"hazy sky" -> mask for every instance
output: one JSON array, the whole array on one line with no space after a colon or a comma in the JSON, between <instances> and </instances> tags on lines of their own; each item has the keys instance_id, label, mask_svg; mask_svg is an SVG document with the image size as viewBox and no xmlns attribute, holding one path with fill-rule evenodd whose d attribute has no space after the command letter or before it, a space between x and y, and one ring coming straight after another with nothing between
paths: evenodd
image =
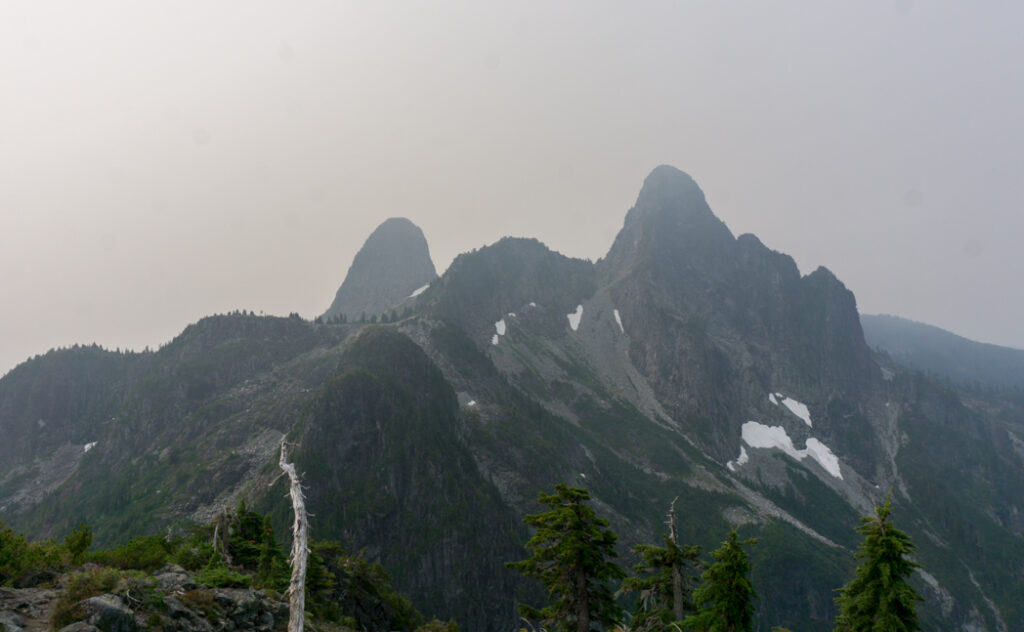
<instances>
[{"instance_id":1,"label":"hazy sky","mask_svg":"<svg viewBox=\"0 0 1024 632\"><path fill-rule=\"evenodd\" d=\"M440 272L457 254L509 235L536 237L564 254L597 259L607 251L647 172L665 162L690 173L703 188L713 209L736 234L754 232L770 247L793 255L804 274L825 264L855 292L862 313L893 313L940 326L975 339L1023 347L1024 127L1024 5L1018 2L508 2L98 1L3 0L0 13L0 371L52 347L95 342L111 347L157 347L203 316L238 309L314 317L327 308L363 240L387 216L406 216L423 228Z\"/></svg>"}]
</instances>

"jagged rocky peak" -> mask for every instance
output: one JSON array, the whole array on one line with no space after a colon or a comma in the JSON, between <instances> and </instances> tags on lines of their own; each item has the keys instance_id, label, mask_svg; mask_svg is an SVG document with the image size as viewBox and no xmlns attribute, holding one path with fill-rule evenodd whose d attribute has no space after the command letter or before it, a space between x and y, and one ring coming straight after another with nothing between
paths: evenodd
<instances>
[{"instance_id":1,"label":"jagged rocky peak","mask_svg":"<svg viewBox=\"0 0 1024 632\"><path fill-rule=\"evenodd\" d=\"M689 175L671 166L663 165L654 169L646 178L635 204L627 214L623 226L606 258L606 266L612 269L633 267L638 261L665 256L679 263L681 259L716 257L734 248L735 240L726 225L714 215L707 203L703 191Z\"/></svg>"},{"instance_id":2,"label":"jagged rocky peak","mask_svg":"<svg viewBox=\"0 0 1024 632\"><path fill-rule=\"evenodd\" d=\"M430 257L428 245L421 229L408 219L397 217L386 220L373 231L355 257L342 284L336 294L334 301L323 316L329 318L343 314L350 319L358 319L364 314L368 317L384 313L394 308L416 291L437 278L435 267Z\"/></svg>"}]
</instances>

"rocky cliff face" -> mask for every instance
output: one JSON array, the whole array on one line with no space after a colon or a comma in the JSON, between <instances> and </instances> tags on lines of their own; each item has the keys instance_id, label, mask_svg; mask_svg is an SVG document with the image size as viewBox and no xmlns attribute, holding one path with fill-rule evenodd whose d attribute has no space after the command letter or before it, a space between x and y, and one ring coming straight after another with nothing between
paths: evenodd
<instances>
[{"instance_id":1,"label":"rocky cliff face","mask_svg":"<svg viewBox=\"0 0 1024 632\"><path fill-rule=\"evenodd\" d=\"M364 317L378 316L389 312L417 290L430 283L437 277L435 269L430 257L427 243L420 228L406 218L390 218L377 227L356 255L348 272L331 305L322 316L327 319L343 315L351 321Z\"/></svg>"},{"instance_id":2,"label":"rocky cliff face","mask_svg":"<svg viewBox=\"0 0 1024 632\"><path fill-rule=\"evenodd\" d=\"M757 411L767 409L767 393L784 392L806 403L822 392L848 393L852 397L880 381L880 373L864 343L853 295L829 272L822 268L803 278L790 257L770 250L751 234L735 239L726 226L711 213L698 186L686 174L665 165L651 173L600 271L610 295L632 332L642 332L630 347L630 359L650 382L661 402L681 421L696 415L717 421L698 431L707 450L724 461L739 445L739 424Z\"/></svg>"},{"instance_id":3,"label":"rocky cliff face","mask_svg":"<svg viewBox=\"0 0 1024 632\"><path fill-rule=\"evenodd\" d=\"M381 561L422 610L441 617L458 616L469 629L511 629L517 622L513 602L534 598L500 563L514 558L526 535L517 517L537 511L536 493L563 481L587 487L620 536L625 566L633 543L658 541L668 503L679 496L681 537L713 549L732 523L760 539L754 554L754 584L760 595L759 623L805 630L831 630L834 592L853 572L857 519L893 489L899 524L911 533L928 574L919 577L926 626L1024 631L1019 595L1024 553L1024 404L1009 397L957 391L872 355L863 338L854 296L824 267L802 276L793 260L748 235L736 236L712 213L694 180L672 167L659 167L648 177L607 257L596 264L559 255L535 240L509 239L461 256L409 306L410 316L381 327L353 323L370 303L360 302L345 324L241 316L205 319L133 368L65 382L47 366L67 366L60 353L22 367L0 382L0 431L33 448L0 465L0 518L54 536L86 519L106 541L204 515L243 496L286 524L283 490L272 488L274 448L283 433L297 444L296 461L306 473L315 529ZM430 280L366 263L385 250L372 235L340 289L386 285L391 306ZM75 430L64 437L33 439L33 425L42 413ZM47 458L64 447L79 454L57 477ZM21 493L45 474L55 482L32 497Z\"/></svg>"}]
</instances>

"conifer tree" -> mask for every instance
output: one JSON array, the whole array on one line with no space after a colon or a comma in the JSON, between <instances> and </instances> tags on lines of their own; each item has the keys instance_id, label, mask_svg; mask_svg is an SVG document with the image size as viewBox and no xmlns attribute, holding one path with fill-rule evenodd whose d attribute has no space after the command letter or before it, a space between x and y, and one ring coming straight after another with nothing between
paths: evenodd
<instances>
[{"instance_id":1,"label":"conifer tree","mask_svg":"<svg viewBox=\"0 0 1024 632\"><path fill-rule=\"evenodd\" d=\"M622 609L616 604L610 583L623 579L625 572L609 558L616 557L615 546L617 535L608 528L608 521L598 517L586 503L590 498L588 490L557 484L554 494L539 494L539 502L551 508L547 512L526 516L523 521L537 530L526 545L534 554L526 560L506 563L508 567L540 580L545 584L552 604L540 609L520 604L519 613L527 619L540 620L546 629L568 632L588 632L613 626L622 618Z\"/></svg>"},{"instance_id":2,"label":"conifer tree","mask_svg":"<svg viewBox=\"0 0 1024 632\"><path fill-rule=\"evenodd\" d=\"M669 533L664 537L665 545L661 547L655 545L641 544L634 547L633 552L641 556L642 562L634 567L634 576L626 579L622 587L623 592L639 593L634 614L629 629L634 632L661 631L674 622L682 622L685 613L694 611L691 596L691 577L683 573L687 567L699 566L700 547L694 545L679 547L675 524L674 499L669 512Z\"/></svg>"},{"instance_id":3,"label":"conifer tree","mask_svg":"<svg viewBox=\"0 0 1024 632\"><path fill-rule=\"evenodd\" d=\"M891 524L889 517L891 508L891 493L885 503L876 509L874 516L863 517L857 531L866 537L855 556L864 560L857 569L855 578L842 589L837 600L840 612L835 628L837 632L913 632L921 629L916 614L916 603L924 599L905 581L920 565L907 558L915 549L908 535Z\"/></svg>"},{"instance_id":4,"label":"conifer tree","mask_svg":"<svg viewBox=\"0 0 1024 632\"><path fill-rule=\"evenodd\" d=\"M71 555L73 564L80 564L85 560L85 556L92 542L93 534L90 526L84 523L80 523L78 527L65 537L64 544Z\"/></svg>"},{"instance_id":5,"label":"conifer tree","mask_svg":"<svg viewBox=\"0 0 1024 632\"><path fill-rule=\"evenodd\" d=\"M703 584L694 592L693 599L699 610L684 621L685 627L704 632L752 632L754 611L753 600L757 598L748 575L751 568L747 554L742 547L755 544L756 539L739 541L735 527L720 548L711 554L716 561L702 574Z\"/></svg>"}]
</instances>

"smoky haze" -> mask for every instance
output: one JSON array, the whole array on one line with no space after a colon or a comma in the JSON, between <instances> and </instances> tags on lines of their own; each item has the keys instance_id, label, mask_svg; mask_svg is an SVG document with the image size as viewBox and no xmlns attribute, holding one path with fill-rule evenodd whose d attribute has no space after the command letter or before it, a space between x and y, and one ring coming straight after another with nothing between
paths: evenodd
<instances>
[{"instance_id":1,"label":"smoky haze","mask_svg":"<svg viewBox=\"0 0 1024 632\"><path fill-rule=\"evenodd\" d=\"M0 17L0 373L50 347L96 342L111 348L158 346L204 315L240 309L312 317L325 311L362 241L388 216L406 216L423 229L439 272L459 253L510 235L535 236L564 254L595 259L606 253L647 172L665 162L691 173L733 233L754 232L770 247L793 255L804 274L825 264L855 292L862 313L887 312L931 323L977 340L1024 347L1024 300L1019 293L1024 161L1024 53L1019 35L1024 6L1016 3L911 2L865 3L541 2L121 2L3 2Z\"/></svg>"}]
</instances>

